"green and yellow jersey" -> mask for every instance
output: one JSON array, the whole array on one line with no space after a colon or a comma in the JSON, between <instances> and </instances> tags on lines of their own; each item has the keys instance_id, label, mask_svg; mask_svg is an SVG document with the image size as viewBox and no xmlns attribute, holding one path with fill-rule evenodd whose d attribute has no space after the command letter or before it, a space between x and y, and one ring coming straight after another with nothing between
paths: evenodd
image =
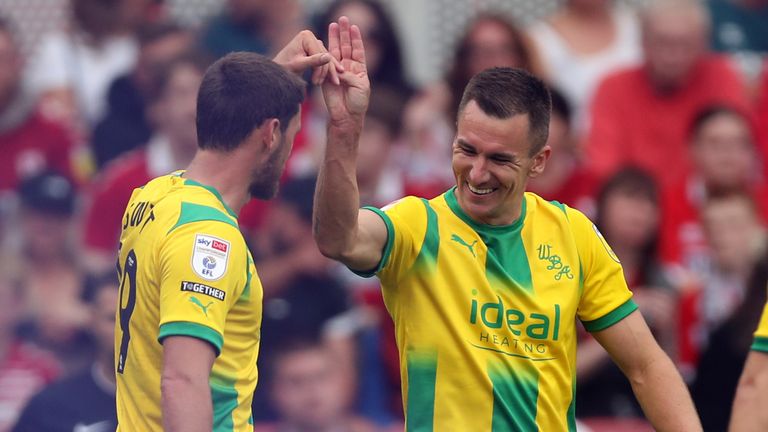
<instances>
[{"instance_id":1,"label":"green and yellow jersey","mask_svg":"<svg viewBox=\"0 0 768 432\"><path fill-rule=\"evenodd\" d=\"M547 202L533 194L525 193L520 220L506 227L477 224L460 209L453 189L430 201L409 196L380 210L369 207L386 221L388 238L382 259L375 272L381 280L385 303L394 321L400 355L402 384L407 431L575 431L576 317L591 331L604 330L636 310L618 260L594 225L581 213L558 203Z\"/></svg>"},{"instance_id":2,"label":"green and yellow jersey","mask_svg":"<svg viewBox=\"0 0 768 432\"><path fill-rule=\"evenodd\" d=\"M213 409L213 431L252 431L251 402L257 379L257 361L263 292L250 254L239 230L236 215L229 209L216 190L184 178L182 171L149 181L144 187L135 190L124 214L118 262L120 281L120 295L115 337L118 431L162 431L161 395L162 341L169 336L185 336L198 338L211 344L217 356L209 378Z\"/></svg>"},{"instance_id":3,"label":"green and yellow jersey","mask_svg":"<svg viewBox=\"0 0 768 432\"><path fill-rule=\"evenodd\" d=\"M755 330L753 343L751 347L752 350L768 353L768 303L766 303L756 331Z\"/></svg>"}]
</instances>

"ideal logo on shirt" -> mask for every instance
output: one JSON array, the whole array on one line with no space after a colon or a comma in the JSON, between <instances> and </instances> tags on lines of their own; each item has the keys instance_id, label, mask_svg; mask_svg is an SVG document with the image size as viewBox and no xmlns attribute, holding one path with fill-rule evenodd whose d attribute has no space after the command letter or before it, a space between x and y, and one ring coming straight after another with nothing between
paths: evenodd
<instances>
[{"instance_id":1,"label":"ideal logo on shirt","mask_svg":"<svg viewBox=\"0 0 768 432\"><path fill-rule=\"evenodd\" d=\"M550 311L539 310L535 312L528 313L505 305L501 297L497 295L497 301L482 303L475 298L471 299L469 323L480 328L478 341L481 345L471 344L477 348L494 351L518 357L533 358L540 360L549 360L553 358L543 358L549 351L549 343L558 341L560 325L560 305L555 303ZM477 290L473 290L473 295L477 295Z\"/></svg>"},{"instance_id":2,"label":"ideal logo on shirt","mask_svg":"<svg viewBox=\"0 0 768 432\"><path fill-rule=\"evenodd\" d=\"M196 234L192 257L192 267L196 274L206 280L212 281L220 279L225 273L229 255L230 244L226 241L209 235L201 234Z\"/></svg>"}]
</instances>

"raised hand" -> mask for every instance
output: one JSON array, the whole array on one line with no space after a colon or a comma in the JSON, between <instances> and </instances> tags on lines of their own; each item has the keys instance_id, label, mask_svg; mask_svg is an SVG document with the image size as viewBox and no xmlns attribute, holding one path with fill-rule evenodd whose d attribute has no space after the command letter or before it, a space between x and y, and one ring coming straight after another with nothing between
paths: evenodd
<instances>
[{"instance_id":1,"label":"raised hand","mask_svg":"<svg viewBox=\"0 0 768 432\"><path fill-rule=\"evenodd\" d=\"M312 82L317 85L321 85L328 77L334 84L340 84L338 74L343 71L341 63L328 53L323 44L313 33L307 30L303 30L296 35L274 58L273 60L293 73L300 74L305 70L313 67Z\"/></svg>"},{"instance_id":2,"label":"raised hand","mask_svg":"<svg viewBox=\"0 0 768 432\"><path fill-rule=\"evenodd\" d=\"M337 85L327 80L322 84L323 94L332 125L338 125L352 120L355 124L361 124L362 120L367 109L370 96L370 83L365 62L365 51L360 30L356 25L350 25L348 17L342 16L337 23L330 23L329 28L329 51L335 60L339 61L343 69L339 76L340 84Z\"/></svg>"}]
</instances>

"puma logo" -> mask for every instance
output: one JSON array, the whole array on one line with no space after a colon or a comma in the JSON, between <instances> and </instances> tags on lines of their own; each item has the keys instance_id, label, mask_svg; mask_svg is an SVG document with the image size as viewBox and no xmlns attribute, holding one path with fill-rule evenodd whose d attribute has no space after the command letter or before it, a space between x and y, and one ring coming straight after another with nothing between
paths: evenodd
<instances>
[{"instance_id":1,"label":"puma logo","mask_svg":"<svg viewBox=\"0 0 768 432\"><path fill-rule=\"evenodd\" d=\"M207 318L207 309L214 303L210 301L207 305L203 305L196 297L190 297L190 301L197 306L201 308Z\"/></svg>"},{"instance_id":2,"label":"puma logo","mask_svg":"<svg viewBox=\"0 0 768 432\"><path fill-rule=\"evenodd\" d=\"M451 239L451 240L456 242L468 248L471 253L472 253L473 257L476 257L474 250L474 247L477 242L477 240L474 241L471 245L467 243L460 237L456 234L452 234Z\"/></svg>"}]
</instances>

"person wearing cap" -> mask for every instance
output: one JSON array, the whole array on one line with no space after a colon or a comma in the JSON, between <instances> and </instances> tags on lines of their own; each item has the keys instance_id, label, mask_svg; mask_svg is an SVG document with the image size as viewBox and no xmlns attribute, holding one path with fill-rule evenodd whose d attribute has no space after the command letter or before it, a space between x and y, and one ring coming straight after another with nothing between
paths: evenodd
<instances>
[{"instance_id":1,"label":"person wearing cap","mask_svg":"<svg viewBox=\"0 0 768 432\"><path fill-rule=\"evenodd\" d=\"M23 336L55 352L68 370L76 368L87 362L87 352L82 349L89 345L81 331L87 324L87 309L80 300L83 274L80 267L79 255L72 242L72 235L75 228L76 192L73 185L65 176L53 171L47 171L22 179L17 189L19 203L18 214L18 250L13 254L19 262L12 267L17 271L12 277L20 284L23 295L24 319L22 329Z\"/></svg>"}]
</instances>

